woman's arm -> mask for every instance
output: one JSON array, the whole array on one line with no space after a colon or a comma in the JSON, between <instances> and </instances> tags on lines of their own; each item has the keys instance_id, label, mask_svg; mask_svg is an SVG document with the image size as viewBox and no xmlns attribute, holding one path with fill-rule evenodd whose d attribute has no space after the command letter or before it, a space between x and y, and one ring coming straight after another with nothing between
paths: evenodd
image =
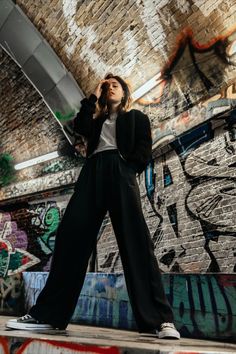
<instances>
[{"instance_id":1,"label":"woman's arm","mask_svg":"<svg viewBox=\"0 0 236 354\"><path fill-rule=\"evenodd\" d=\"M80 110L77 114L76 118L74 120L74 131L79 134L87 138L90 136L92 129L92 124L93 116L96 110L96 105L97 97L93 94L88 98L84 98L81 102L81 106Z\"/></svg>"},{"instance_id":2,"label":"woman's arm","mask_svg":"<svg viewBox=\"0 0 236 354\"><path fill-rule=\"evenodd\" d=\"M74 120L74 131L79 134L85 137L85 138L89 138L92 132L92 129L93 117L96 111L96 103L99 98L101 95L102 89L101 87L103 83L107 81L108 80L101 80L97 86L93 94L91 94L89 98L84 98L81 102L81 106L80 110L77 114L76 118Z\"/></svg>"}]
</instances>

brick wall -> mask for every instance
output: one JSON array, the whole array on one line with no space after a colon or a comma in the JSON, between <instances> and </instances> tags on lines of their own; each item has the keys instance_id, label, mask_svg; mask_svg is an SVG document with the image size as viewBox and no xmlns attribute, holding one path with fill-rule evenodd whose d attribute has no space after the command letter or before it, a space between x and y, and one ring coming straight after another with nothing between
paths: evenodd
<instances>
[{"instance_id":1,"label":"brick wall","mask_svg":"<svg viewBox=\"0 0 236 354\"><path fill-rule=\"evenodd\" d=\"M130 82L134 90L138 88L155 75L161 73L159 84L139 100L135 106L147 113L151 119L155 143L162 139L173 140L176 136L208 119L207 108L203 105L196 115L192 110L196 104L200 104L211 96L218 95L229 98L225 92L230 84L235 82L235 20L236 6L233 0L201 1L196 0L186 1L135 1L131 0L113 1L90 1L64 0L42 1L40 6L31 0L16 0L17 3L53 48L67 68L71 72L86 95L92 92L98 80L110 71L120 74ZM1 107L1 150L12 155L16 163L57 149L58 143L66 141L58 125L38 94L27 81L16 64L5 54L1 51L0 55L1 71L1 84L4 103ZM42 172L37 168L21 171L17 177L19 181L35 178Z\"/></svg>"},{"instance_id":2,"label":"brick wall","mask_svg":"<svg viewBox=\"0 0 236 354\"><path fill-rule=\"evenodd\" d=\"M169 61L170 55L176 50L176 39L184 28L192 27L194 39L200 43L208 43L214 38L226 33L235 23L235 17L236 5L233 0L201 1L197 0L159 1L124 0L118 1L103 0L95 1L48 0L41 2L40 6L32 0L17 0L16 2L48 41L74 76L87 95L94 87L95 82L107 72L112 71L122 74L131 81L135 89L157 73Z\"/></svg>"},{"instance_id":3,"label":"brick wall","mask_svg":"<svg viewBox=\"0 0 236 354\"><path fill-rule=\"evenodd\" d=\"M15 163L39 156L43 151L46 153L56 150L59 142L65 139L60 129L59 125L56 121L38 93L32 86L19 68L9 56L5 54L3 50L0 50L0 59L1 91L1 118L0 122L1 126L1 150L14 156Z\"/></svg>"},{"instance_id":4,"label":"brick wall","mask_svg":"<svg viewBox=\"0 0 236 354\"><path fill-rule=\"evenodd\" d=\"M84 2L75 0L53 1L44 1L39 8L33 0L16 0L18 4L47 40L66 66L71 72L87 96L92 92L98 80L111 71L124 76L131 84L134 91L155 75L161 72L161 83L143 97L137 106L148 111L155 125L167 119L171 121L179 114L201 100L212 95L235 78L235 71L230 62L235 64L234 52L235 30L235 22L236 5L233 0L201 1L197 0L161 1L122 0L118 1L103 0Z\"/></svg>"},{"instance_id":5,"label":"brick wall","mask_svg":"<svg viewBox=\"0 0 236 354\"><path fill-rule=\"evenodd\" d=\"M236 134L236 112L225 118L213 119L192 130L164 148L156 149L152 165L138 178L144 214L155 246L155 252L162 272L195 273L215 272L222 273L232 273L236 271L235 200ZM30 197L17 203L5 204L0 207L0 229L1 237L0 241L1 255L0 279L1 285L1 313L10 314L20 310L21 278L20 271L48 271L50 266L57 228L73 190L66 188L61 188L61 192L45 192L40 195ZM123 270L118 248L110 221L107 215L100 230L97 248L97 271L102 272L119 272ZM52 174L44 179L47 186L47 178L52 178Z\"/></svg>"},{"instance_id":6,"label":"brick wall","mask_svg":"<svg viewBox=\"0 0 236 354\"><path fill-rule=\"evenodd\" d=\"M157 150L153 163L140 178L139 182L145 218L148 224L155 247L155 252L163 272L223 272L228 273L236 271L236 229L235 216L236 200L235 196L236 178L235 168L236 162L235 150L236 146L236 114L234 110L229 117L214 119L183 135L165 148ZM98 244L98 262L100 271L119 271L121 267L119 252L115 245L115 240L110 223L106 221L100 235L100 240Z\"/></svg>"},{"instance_id":7,"label":"brick wall","mask_svg":"<svg viewBox=\"0 0 236 354\"><path fill-rule=\"evenodd\" d=\"M235 190L236 186L235 173L236 157L235 153L236 145L236 111L232 111L229 115L221 118L214 118L185 134L164 148L157 149L152 163L138 179L145 218L149 227L155 247L155 253L163 272L213 272L230 273L236 271L236 226L234 214L236 205ZM5 205L0 215L1 219L1 227L4 232L2 239L12 243L13 247L21 248L29 253L28 258L34 261L32 269L30 263L23 266L32 270L47 270L54 245L55 234L60 219L67 204L72 191L61 190L61 196L50 195L38 201L33 198L23 204L9 206ZM110 220L107 215L98 235L98 271L107 272L118 272L122 270L120 257Z\"/></svg>"},{"instance_id":8,"label":"brick wall","mask_svg":"<svg viewBox=\"0 0 236 354\"><path fill-rule=\"evenodd\" d=\"M66 139L61 130L59 125L47 107L38 93L23 74L19 67L14 62L4 51L0 49L0 67L1 87L0 128L0 153L6 153L12 156L15 165L16 164L53 151L57 151L59 144L66 144ZM15 182L31 180L42 175L45 168L49 166L47 162L36 166L27 168L18 172L15 177ZM57 159L63 163L63 158Z\"/></svg>"},{"instance_id":9,"label":"brick wall","mask_svg":"<svg viewBox=\"0 0 236 354\"><path fill-rule=\"evenodd\" d=\"M136 105L151 116L155 148L153 164L139 179L143 209L155 246L155 252L163 272L236 272L235 259L236 255L234 209L235 161L235 120L234 116L235 100L234 37L235 1L143 1L92 1L88 2L48 0L38 4L31 0L17 0L19 5L49 42L85 92L89 94L98 80L107 72L111 70L123 75L137 88L154 75L161 71L165 80L145 96ZM15 157L17 162L40 154L42 144L49 151L53 151L64 138L55 120L45 106L40 97L32 88L17 66L1 51L1 69L4 102L1 111L1 142L4 149ZM10 269L5 261L1 275L15 273L23 269L36 270L48 270L56 229L72 191L62 190L62 196L54 195L27 200L24 204L6 204L1 208L0 223L3 234L1 241L8 251L7 256L13 260ZM51 163L23 173L19 177L20 184L10 186L0 192L7 198L47 189L50 183L56 182L57 187L73 183L76 177L75 169L76 163L64 165L57 175ZM121 261L109 219L106 218L100 231L98 246L98 271L121 271ZM230 111L233 112L219 117L219 112ZM23 251L16 255L15 248ZM171 143L163 147L170 139Z\"/></svg>"}]
</instances>

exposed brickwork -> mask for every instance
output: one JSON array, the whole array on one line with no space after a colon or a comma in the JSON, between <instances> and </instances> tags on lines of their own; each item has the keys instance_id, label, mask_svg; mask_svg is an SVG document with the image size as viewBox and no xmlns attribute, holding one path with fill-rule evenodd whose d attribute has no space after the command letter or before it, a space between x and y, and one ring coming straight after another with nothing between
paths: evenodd
<instances>
[{"instance_id":1,"label":"exposed brickwork","mask_svg":"<svg viewBox=\"0 0 236 354\"><path fill-rule=\"evenodd\" d=\"M87 96L91 93L99 79L109 71L123 75L136 89L161 70L162 82L135 104L151 117L155 144L154 167L147 173L155 173L152 189L147 176L142 175L139 181L144 212L155 246L156 255L164 272L235 272L236 243L235 236L235 144L234 121L231 115L224 120L211 119L221 111L235 108L236 103L235 76L235 55L229 54L234 40L236 5L234 0L213 0L144 1L138 0L104 1L54 0L50 1L16 0L18 4L50 44L67 68L71 72ZM2 98L0 128L2 151L12 154L17 162L56 150L59 142L66 141L57 123L38 94L32 87L14 62L4 53L0 52ZM76 161L68 165L66 159L59 159L58 164L64 163L63 168L47 164L23 171L18 176L19 183L1 189L0 199L16 197L73 183L79 171ZM38 270L49 266L49 257L45 248L39 249L38 237L43 236L48 230L42 221L50 208L60 209L60 218L69 197L44 199L43 203L33 202L34 206L16 208L10 216L30 238L27 250L34 256L44 259L42 268L38 262L35 266ZM98 245L98 271L122 271L122 266L111 225L106 219L101 230ZM173 140L172 144L160 149L163 141ZM186 133L186 131L206 121L202 127ZM36 227L41 216L42 230ZM37 214L34 219L30 214L32 210ZM0 216L8 223L8 216ZM52 238L50 246L54 247Z\"/></svg>"},{"instance_id":2,"label":"exposed brickwork","mask_svg":"<svg viewBox=\"0 0 236 354\"><path fill-rule=\"evenodd\" d=\"M155 247L155 252L160 264L161 269L165 272L236 272L236 227L234 215L236 206L235 191L235 180L236 176L235 167L236 160L235 125L236 121L234 117L227 117L227 119L215 120L214 119L180 138L154 159L154 166L148 170L146 177L142 175L139 182L143 205L143 211L150 230ZM99 271L121 271L121 266L118 249L114 252L115 237L109 224L103 229L98 246Z\"/></svg>"},{"instance_id":3,"label":"exposed brickwork","mask_svg":"<svg viewBox=\"0 0 236 354\"><path fill-rule=\"evenodd\" d=\"M43 1L37 4L32 0L17 0L16 2L45 37L74 76L86 94L90 93L98 79L108 71L117 71L131 81L135 90L137 88L157 73L168 61L170 56L176 48L176 39L182 30L190 26L193 30L193 38L200 43L207 43L215 37L226 33L235 22L236 5L233 0L203 1L194 0L190 1L134 1L130 0L112 1L108 0L90 1L65 0Z\"/></svg>"},{"instance_id":4,"label":"exposed brickwork","mask_svg":"<svg viewBox=\"0 0 236 354\"><path fill-rule=\"evenodd\" d=\"M236 5L233 0L203 1L196 0L188 1L135 1L131 0L113 1L77 1L61 0L35 2L31 0L18 0L17 3L52 47L87 95L91 93L98 80L109 70L122 75L131 83L133 89L138 88L154 75L161 71L166 82L165 87L161 84L152 90L136 105L151 117L155 142L166 135L176 135L208 119L204 111L197 117L189 111L193 105L218 92L235 78L234 66L226 64L229 60L233 61L233 57L227 57L228 50L235 37L229 35L235 22ZM4 90L1 125L1 142L3 152L11 152L16 163L55 150L59 142L65 140L58 125L38 94L27 81L13 61L1 52L2 86ZM188 45L180 56L175 57L177 50L188 40L195 46L210 48L220 37L223 41L216 51L214 46L205 53L194 53L198 69L194 65ZM40 175L44 165L39 167L25 170L18 174L18 181L36 178ZM210 81L210 90L206 86L206 80ZM17 141L17 150L14 146L13 141ZM204 74L204 80L198 70ZM168 67L172 67L167 75ZM221 58L217 53L221 52ZM157 99L161 94L161 100Z\"/></svg>"},{"instance_id":5,"label":"exposed brickwork","mask_svg":"<svg viewBox=\"0 0 236 354\"><path fill-rule=\"evenodd\" d=\"M56 150L59 142L63 139L65 139L58 124L53 117L52 113L48 109L40 96L31 85L18 66L14 63L12 59L1 50L0 53L0 64L1 86L3 88L1 94L1 118L0 122L1 136L1 149L13 155L16 163L32 158L36 157L42 154Z\"/></svg>"},{"instance_id":6,"label":"exposed brickwork","mask_svg":"<svg viewBox=\"0 0 236 354\"><path fill-rule=\"evenodd\" d=\"M160 152L153 161L153 166L138 178L144 214L155 246L155 253L163 272L197 273L212 272L231 273L236 271L236 236L235 213L236 201L235 194L236 136L235 132L236 119L233 115L223 119L213 119L183 136ZM42 270L49 264L57 226L70 197L72 191L62 191L60 196L52 195L33 200L9 207L5 204L5 212L0 213L0 220L8 223L6 230L9 240L16 240L10 236L10 229L15 234L12 224L16 223L19 230L29 237L27 250L31 255L44 260L42 264L38 263L31 270ZM107 215L100 230L97 249L98 255L98 271L105 272L122 272L122 266L117 245L110 220ZM77 178L76 171L65 172L47 176L36 185L36 180L31 183L18 184L18 188L22 186L37 191L38 186L42 185L47 189L56 180L59 185L67 185ZM50 252L44 247L40 239L47 239L46 245L50 244ZM3 189L11 196L11 187ZM19 191L12 189L13 193L20 195Z\"/></svg>"},{"instance_id":7,"label":"exposed brickwork","mask_svg":"<svg viewBox=\"0 0 236 354\"><path fill-rule=\"evenodd\" d=\"M0 50L0 73L1 81L0 132L1 139L0 144L1 152L8 153L13 157L15 164L57 150L59 142L63 143L66 140L59 125L37 92L32 86L19 68L10 57L5 54L4 51ZM40 170L47 164L42 165L24 170L18 173L17 181L38 177Z\"/></svg>"}]
</instances>

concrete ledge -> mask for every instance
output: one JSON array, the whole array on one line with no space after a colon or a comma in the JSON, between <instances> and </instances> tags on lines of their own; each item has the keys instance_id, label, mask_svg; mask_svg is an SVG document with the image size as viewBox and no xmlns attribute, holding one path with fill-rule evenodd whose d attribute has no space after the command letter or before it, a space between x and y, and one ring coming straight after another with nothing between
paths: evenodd
<instances>
[{"instance_id":1,"label":"concrete ledge","mask_svg":"<svg viewBox=\"0 0 236 354\"><path fill-rule=\"evenodd\" d=\"M5 323L10 317L0 317L0 353L9 354L14 352L14 354L43 354L47 353L54 354L65 354L86 353L93 354L97 353L104 354L152 354L150 353L160 354L224 354L222 353L232 354L236 352L236 344L215 342L211 341L195 339L189 339L183 338L179 341L161 340L154 336L143 336L133 331L128 331L89 326L69 325L68 330L61 334L57 332L50 334L47 332L34 332L13 330L9 331L4 330Z\"/></svg>"}]
</instances>

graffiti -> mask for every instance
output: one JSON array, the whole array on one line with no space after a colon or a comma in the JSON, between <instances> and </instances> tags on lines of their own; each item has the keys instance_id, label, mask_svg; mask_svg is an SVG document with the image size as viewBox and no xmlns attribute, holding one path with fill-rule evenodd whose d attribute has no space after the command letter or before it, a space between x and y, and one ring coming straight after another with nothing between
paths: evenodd
<instances>
[{"instance_id":1,"label":"graffiti","mask_svg":"<svg viewBox=\"0 0 236 354\"><path fill-rule=\"evenodd\" d=\"M38 243L40 244L42 251L46 254L51 254L54 247L56 230L57 230L59 223L61 217L59 208L57 207L56 202L47 201L46 205L43 203L38 205L34 211L38 215L32 219L32 224L40 227L44 231L43 234L38 237Z\"/></svg>"},{"instance_id":2,"label":"graffiti","mask_svg":"<svg viewBox=\"0 0 236 354\"><path fill-rule=\"evenodd\" d=\"M9 354L8 345L8 340L2 337L0 337L0 348L2 352L2 354Z\"/></svg>"},{"instance_id":3,"label":"graffiti","mask_svg":"<svg viewBox=\"0 0 236 354\"><path fill-rule=\"evenodd\" d=\"M97 264L97 268L98 268L102 271L108 269L109 269L110 272L114 272L114 270L117 265L118 260L120 256L119 255L119 251L118 249L111 251L110 249L109 252L105 256L104 262L100 264ZM104 240L104 234L107 232L108 228L111 228L111 222L109 216L109 214L107 213L102 224L98 234L97 241L103 242ZM99 239L103 238L102 239L102 240Z\"/></svg>"},{"instance_id":4,"label":"graffiti","mask_svg":"<svg viewBox=\"0 0 236 354\"><path fill-rule=\"evenodd\" d=\"M70 342L65 339L58 340L54 339L24 338L0 337L0 348L1 354L28 354L33 353L42 354L46 353L57 354L73 354L77 353L100 354L131 354L135 353L139 354L144 353L175 354L222 354L224 353L235 354L235 345L227 343L211 343L201 342L201 347L199 350L199 341L193 341L190 345L187 341L184 345L184 349L180 350L177 345L168 346L159 344L155 341L155 338L141 336L138 339L135 333L131 334L130 332L115 333L115 331L108 333L98 330L96 334L96 338L91 338L92 334L91 329L88 334L84 336L83 333L81 337L84 337L85 344L78 343L78 338L70 337ZM115 341L115 345L109 344ZM86 342L90 339L90 343Z\"/></svg>"},{"instance_id":5,"label":"graffiti","mask_svg":"<svg viewBox=\"0 0 236 354\"><path fill-rule=\"evenodd\" d=\"M27 270L33 271L38 270L43 271L49 271L50 267L52 252L54 247L56 232L59 222L63 214L71 194L71 189L65 195L54 197L54 200L46 199L37 202L21 203L16 203L3 206L0 215L0 272L1 294L1 313L13 313L17 310L17 306L20 295L21 284L17 277L23 272Z\"/></svg>"},{"instance_id":6,"label":"graffiti","mask_svg":"<svg viewBox=\"0 0 236 354\"><path fill-rule=\"evenodd\" d=\"M141 0L135 1L139 7L140 11L140 15L143 22L145 26L149 40L152 46L156 51L160 51L166 58L166 54L164 51L164 47L166 43L166 36L167 36L165 28L167 26L171 26L176 29L178 28L178 24L175 18L167 6L169 2L168 0L161 1L157 0L150 2L142 2ZM188 13L190 9L190 4L185 0L179 0L175 2L174 6L183 13ZM158 36L154 35L158 32Z\"/></svg>"},{"instance_id":7,"label":"graffiti","mask_svg":"<svg viewBox=\"0 0 236 354\"><path fill-rule=\"evenodd\" d=\"M138 180L140 189L144 214L148 225L155 248L155 253L160 263L160 267L163 272L234 272L236 268L236 245L234 212L236 205L235 193L236 139L236 116L235 111L231 111L227 116L215 118L186 133L171 143L150 163L145 172ZM123 270L117 248L111 247L115 242L113 231L108 224L103 230L98 243L98 270L106 272Z\"/></svg>"},{"instance_id":8,"label":"graffiti","mask_svg":"<svg viewBox=\"0 0 236 354\"><path fill-rule=\"evenodd\" d=\"M222 118L222 122L213 120L186 134L171 144L172 150L155 160L155 179L150 178L150 165L146 173L147 195L151 204L157 215L161 215L162 224L159 224L160 217L156 221L157 225L153 237L159 251L160 261L165 266L171 267L176 261L181 270L186 269L184 264L186 257L190 265L192 259L193 263L198 262L188 248L186 242L198 244L198 249L202 263L209 265L203 271L235 271L235 258L233 250L236 245L235 234L234 212L236 203L235 196L235 169L236 163L234 129L235 119L233 111L226 121ZM225 260L217 261L224 248L228 255ZM168 240L174 240L175 247L167 248ZM162 238L156 242L156 234L160 232L160 227L162 232ZM201 245L201 236L205 241ZM202 253L199 251L203 247Z\"/></svg>"},{"instance_id":9,"label":"graffiti","mask_svg":"<svg viewBox=\"0 0 236 354\"><path fill-rule=\"evenodd\" d=\"M22 294L22 286L23 288L21 272L8 277L0 278L0 298L1 302L0 307L1 314L13 314L18 313L22 306L22 303L20 302L20 298Z\"/></svg>"},{"instance_id":10,"label":"graffiti","mask_svg":"<svg viewBox=\"0 0 236 354\"><path fill-rule=\"evenodd\" d=\"M64 149L62 153L66 157L64 160L56 161L49 162L46 166L42 168L41 172L39 174L40 176L44 176L52 173L56 173L74 168L75 167L80 167L84 163L84 159L82 157L78 156L75 157L75 151L76 151L71 145L71 148Z\"/></svg>"},{"instance_id":11,"label":"graffiti","mask_svg":"<svg viewBox=\"0 0 236 354\"><path fill-rule=\"evenodd\" d=\"M81 293L78 302L71 320L72 323L78 323L102 325L108 325L117 328L136 328L133 316L132 311L129 305L129 300L123 274L87 273ZM48 273L40 272L24 272L23 276L25 293L25 303L26 309L31 308L35 302L48 277Z\"/></svg>"},{"instance_id":12,"label":"graffiti","mask_svg":"<svg viewBox=\"0 0 236 354\"><path fill-rule=\"evenodd\" d=\"M20 182L4 187L0 189L0 199L3 200L7 199L11 199L15 197L19 197L32 194L33 193L37 193L50 190L52 188L62 188L60 187L65 186L73 185L77 179L81 169L81 166L69 170L57 172L57 173L40 177L36 179L28 180L25 182Z\"/></svg>"},{"instance_id":13,"label":"graffiti","mask_svg":"<svg viewBox=\"0 0 236 354\"><path fill-rule=\"evenodd\" d=\"M137 101L143 105L155 105L156 109L161 112L162 120L172 117L178 116L181 112L186 111L191 108L201 100L205 96L210 94L211 96L217 93L224 84L223 79L223 74L226 67L231 66L235 67L236 63L229 58L227 48L233 47L233 42L228 38L235 32L235 28L226 36L222 36L210 41L206 44L201 44L193 39L193 34L191 29L185 29L179 36L177 40L177 50L171 55L169 60L161 72L161 76L159 80L159 85L154 89L152 94L154 95L158 92L157 98L149 100L142 98ZM178 64L184 57L185 63L184 67L177 69ZM211 66L204 64L211 57ZM178 88L174 88L176 79L178 82ZM182 81L185 76L185 85ZM217 71L214 69L217 65ZM205 67L205 73L203 69ZM170 99L172 103L170 105Z\"/></svg>"},{"instance_id":14,"label":"graffiti","mask_svg":"<svg viewBox=\"0 0 236 354\"><path fill-rule=\"evenodd\" d=\"M21 272L39 262L39 259L26 251L27 245L27 237L25 232L17 229L17 223L11 220L10 214L4 213L0 213L0 273L0 277L4 277Z\"/></svg>"},{"instance_id":15,"label":"graffiti","mask_svg":"<svg viewBox=\"0 0 236 354\"><path fill-rule=\"evenodd\" d=\"M217 0L214 2L213 2L210 0L205 1L199 0L193 0L194 4L201 10L202 14L206 17L208 17L211 13L212 12L220 6L223 2L222 0Z\"/></svg>"},{"instance_id":16,"label":"graffiti","mask_svg":"<svg viewBox=\"0 0 236 354\"><path fill-rule=\"evenodd\" d=\"M119 333L115 345L112 346L106 342L115 340L111 333L105 334L100 330L96 336L98 340L94 339L88 344L79 344L74 338L69 342L65 340L29 338L31 339L24 338L0 337L0 346L1 354L28 354L33 353L42 354L46 353L57 354L73 354L77 353L100 354L114 354L153 353L157 353L157 344L154 338L141 337L138 339L134 332L133 335L128 332ZM222 354L226 352L230 354L235 354L235 347L233 344L221 343L207 343L201 343L201 348L199 352L199 343L193 341L191 345L186 343L183 351L180 350L176 351L175 346L164 348L164 345L159 345L158 354ZM91 335L90 332L85 338L86 342ZM132 340L133 344L130 343Z\"/></svg>"},{"instance_id":17,"label":"graffiti","mask_svg":"<svg viewBox=\"0 0 236 354\"><path fill-rule=\"evenodd\" d=\"M153 148L155 149L161 147L162 145L166 145L170 142L175 140L179 136L189 130L189 132L196 126L201 124L202 126L204 121L214 118L221 117L224 113L227 117L230 114L234 114L233 112L236 106L235 91L235 84L231 84L228 88L224 90L222 89L221 93L214 96L211 99L204 101L185 112L180 115L174 119L167 121L161 123L157 125L153 121ZM228 112L233 111L230 113Z\"/></svg>"},{"instance_id":18,"label":"graffiti","mask_svg":"<svg viewBox=\"0 0 236 354\"><path fill-rule=\"evenodd\" d=\"M75 116L76 112L74 111L69 112L68 114L64 114L58 111L57 111L53 114L55 114L56 118L62 122L65 121L69 120Z\"/></svg>"},{"instance_id":19,"label":"graffiti","mask_svg":"<svg viewBox=\"0 0 236 354\"><path fill-rule=\"evenodd\" d=\"M79 27L75 20L75 16L77 11L77 7L78 1L76 0L71 1L67 0L63 0L63 10L64 16L67 22L67 28L70 36L67 44L66 45L66 51L69 58L74 53L79 42L82 38L86 40L84 44L80 49L80 55L83 60L87 62L92 68L96 68L96 74L102 78L107 72L112 71L116 72L118 74L126 75L126 76L130 75L136 62L136 58L138 54L137 50L138 44L133 36L132 31L128 29L123 33L124 45L124 55L125 61L120 65L108 65L102 58L94 48L93 50L94 43L98 42L99 38L95 30L95 26L93 25ZM129 63L127 67L124 64Z\"/></svg>"},{"instance_id":20,"label":"graffiti","mask_svg":"<svg viewBox=\"0 0 236 354\"><path fill-rule=\"evenodd\" d=\"M166 151L155 158L146 171L144 175L139 177L139 182L144 213L154 242L156 255L159 260L162 271L189 272L233 272L236 268L235 255L236 243L234 222L235 194L235 153L236 125L235 111L231 111L228 116L215 118L188 132L169 144ZM67 193L59 198L46 199L40 202L31 202L28 206L23 208L15 206L15 211L0 213L1 267L1 276L13 274L33 266L32 270L38 271L49 270L51 257L54 246L56 229L71 195ZM98 236L98 259L97 270L114 272L122 270L121 260L108 216L104 221ZM221 94L235 95L235 89L233 85L230 89ZM29 263L32 259L38 262Z\"/></svg>"},{"instance_id":21,"label":"graffiti","mask_svg":"<svg viewBox=\"0 0 236 354\"><path fill-rule=\"evenodd\" d=\"M113 272L116 265L117 261L119 257L119 251L117 250L115 251L111 251L105 258L105 262L102 264L100 266L101 269L106 269L108 268Z\"/></svg>"},{"instance_id":22,"label":"graffiti","mask_svg":"<svg viewBox=\"0 0 236 354\"><path fill-rule=\"evenodd\" d=\"M13 157L10 155L6 153L1 153L0 156L0 187L5 186L9 184L15 180L15 174L16 172L14 168Z\"/></svg>"},{"instance_id":23,"label":"graffiti","mask_svg":"<svg viewBox=\"0 0 236 354\"><path fill-rule=\"evenodd\" d=\"M70 195L61 198L57 197L56 200L45 200L37 203L33 203L29 206L29 210L32 214L31 224L33 229L37 229L37 237L34 237L34 243L36 239L40 247L40 254L37 246L36 250L34 245L34 250L38 252L39 256L41 260L41 270L49 270L50 267L51 257L54 247L57 228L61 219L67 204ZM44 260L42 263L42 258Z\"/></svg>"},{"instance_id":24,"label":"graffiti","mask_svg":"<svg viewBox=\"0 0 236 354\"><path fill-rule=\"evenodd\" d=\"M39 294L41 290L44 286L46 282L48 276L48 272L24 272L23 274L24 294L25 299L24 300L25 305L27 309L29 309L34 305Z\"/></svg>"},{"instance_id":25,"label":"graffiti","mask_svg":"<svg viewBox=\"0 0 236 354\"><path fill-rule=\"evenodd\" d=\"M45 199L37 202L21 203L3 206L3 209L7 210L0 213L0 255L1 259L0 276L4 276L14 274L23 271L34 266L34 270L48 270L49 268L51 255L54 247L56 232L60 221L72 192L72 190L68 190L62 197L58 195L52 199Z\"/></svg>"},{"instance_id":26,"label":"graffiti","mask_svg":"<svg viewBox=\"0 0 236 354\"><path fill-rule=\"evenodd\" d=\"M137 0L136 4L139 8L140 16L144 24L146 31L147 35L152 46L156 51L161 51L161 52L165 58L167 53L163 50L166 43L167 38L166 27L174 29L178 29L179 26L177 20L168 6L169 2L168 0L155 0L151 2L142 2L141 0ZM193 2L199 9L206 18L215 10L220 10L219 6L222 2L222 0L218 0L214 3L210 0L206 1L198 0L194 0ZM184 14L188 15L191 11L191 6L187 0L177 0L172 6L177 10ZM158 32L158 36L154 35Z\"/></svg>"},{"instance_id":27,"label":"graffiti","mask_svg":"<svg viewBox=\"0 0 236 354\"><path fill-rule=\"evenodd\" d=\"M0 337L0 349L2 354L9 354L14 352L15 354L44 353L49 352L53 354L60 354L64 353L71 354L75 353L106 354L117 354L122 353L114 346L85 344L82 344L70 342L54 340L44 339L21 339L17 338L17 340L10 337L6 338Z\"/></svg>"},{"instance_id":28,"label":"graffiti","mask_svg":"<svg viewBox=\"0 0 236 354\"><path fill-rule=\"evenodd\" d=\"M235 305L236 287L236 275L230 274L210 274L206 275L202 274L162 274L163 282L167 296L173 308L176 325L183 336L194 338L233 338L236 332L236 309ZM84 284L71 321L75 323L100 326L106 326L116 328L136 329L136 326L128 296L123 274L87 273ZM47 277L47 273L24 273L24 284L27 298L26 307L28 309L34 304L39 293L46 281Z\"/></svg>"}]
</instances>

